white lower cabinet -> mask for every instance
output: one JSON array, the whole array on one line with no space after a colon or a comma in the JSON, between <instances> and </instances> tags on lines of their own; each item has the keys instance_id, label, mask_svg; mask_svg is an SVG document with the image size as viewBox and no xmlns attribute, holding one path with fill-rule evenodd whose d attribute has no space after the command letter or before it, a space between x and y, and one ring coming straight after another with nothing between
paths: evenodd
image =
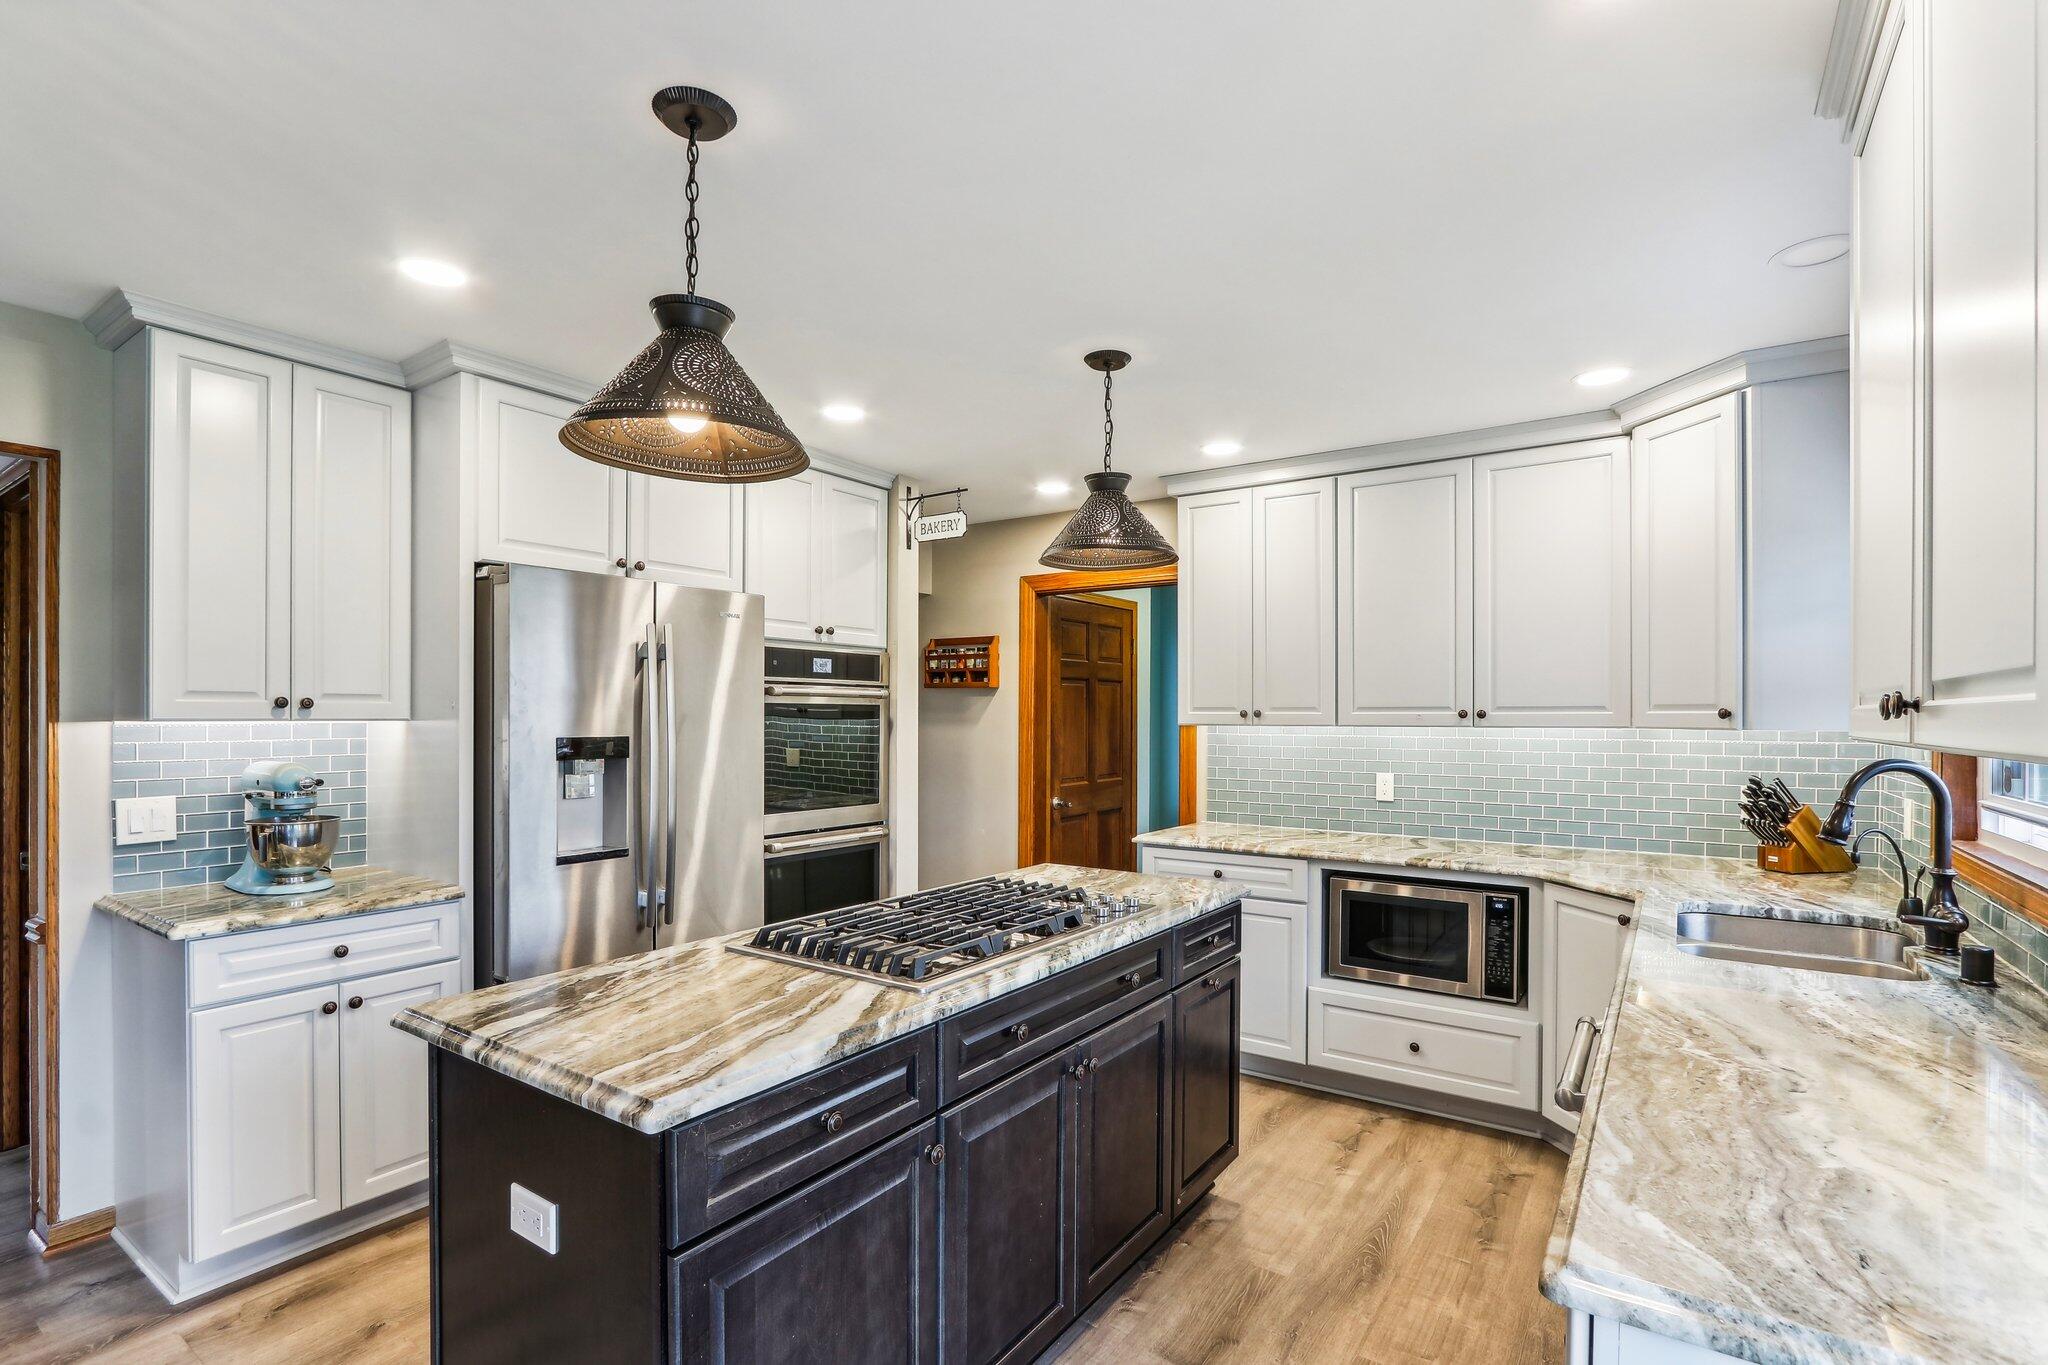
<instances>
[{"instance_id":1,"label":"white lower cabinet","mask_svg":"<svg viewBox=\"0 0 2048 1365\"><path fill-rule=\"evenodd\" d=\"M1663 1337L1636 1327L1572 1310L1569 1321L1567 1355L1568 1365L1717 1365L1737 1359L1702 1346Z\"/></svg>"},{"instance_id":2,"label":"white lower cabinet","mask_svg":"<svg viewBox=\"0 0 2048 1365\"><path fill-rule=\"evenodd\" d=\"M1246 895L1241 910L1240 1042L1243 1053L1299 1063L1306 1060L1305 976L1308 906Z\"/></svg>"},{"instance_id":3,"label":"white lower cabinet","mask_svg":"<svg viewBox=\"0 0 2048 1365\"><path fill-rule=\"evenodd\" d=\"M424 1042L392 1027L392 1021L402 1011L460 991L459 963L450 962L353 981L341 987L340 1034L340 1194L344 1208L421 1184L428 1174L427 1048Z\"/></svg>"},{"instance_id":4,"label":"white lower cabinet","mask_svg":"<svg viewBox=\"0 0 2048 1365\"><path fill-rule=\"evenodd\" d=\"M1543 992L1546 1003L1544 1026L1542 1109L1545 1116L1566 1129L1577 1129L1578 1115L1557 1106L1554 1096L1579 1018L1588 1018L1603 1029L1623 960L1634 912L1631 903L1577 891L1550 887L1543 892Z\"/></svg>"},{"instance_id":5,"label":"white lower cabinet","mask_svg":"<svg viewBox=\"0 0 2048 1365\"><path fill-rule=\"evenodd\" d=\"M1383 995L1319 987L1308 990L1308 1064L1469 1100L1533 1110L1537 1104L1539 1029L1534 1019L1427 1001L1415 992Z\"/></svg>"}]
</instances>

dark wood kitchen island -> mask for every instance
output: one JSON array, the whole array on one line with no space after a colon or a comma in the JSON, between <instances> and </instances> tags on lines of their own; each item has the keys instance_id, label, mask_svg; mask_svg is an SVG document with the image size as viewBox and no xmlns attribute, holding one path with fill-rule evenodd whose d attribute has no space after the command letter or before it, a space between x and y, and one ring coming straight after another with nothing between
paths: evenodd
<instances>
[{"instance_id":1,"label":"dark wood kitchen island","mask_svg":"<svg viewBox=\"0 0 2048 1365\"><path fill-rule=\"evenodd\" d=\"M1080 925L938 978L923 991L742 950L751 935L709 940L436 1001L395 1021L432 1044L432 1328L438 1361L1029 1361L1163 1237L1237 1155L1239 911L1235 884L1040 864L1013 878L1089 891Z\"/></svg>"}]
</instances>

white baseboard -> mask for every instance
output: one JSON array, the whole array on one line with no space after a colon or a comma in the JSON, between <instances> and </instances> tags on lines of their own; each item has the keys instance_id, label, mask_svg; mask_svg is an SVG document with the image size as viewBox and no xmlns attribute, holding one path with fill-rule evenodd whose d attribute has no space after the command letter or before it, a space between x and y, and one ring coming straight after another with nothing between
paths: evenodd
<instances>
[{"instance_id":1,"label":"white baseboard","mask_svg":"<svg viewBox=\"0 0 2048 1365\"><path fill-rule=\"evenodd\" d=\"M180 1260L169 1272L144 1253L117 1223L110 1236L168 1303L180 1306L322 1251L334 1244L415 1213L429 1202L424 1184L416 1190L400 1192L360 1208L347 1210L311 1225L250 1245L199 1264Z\"/></svg>"}]
</instances>

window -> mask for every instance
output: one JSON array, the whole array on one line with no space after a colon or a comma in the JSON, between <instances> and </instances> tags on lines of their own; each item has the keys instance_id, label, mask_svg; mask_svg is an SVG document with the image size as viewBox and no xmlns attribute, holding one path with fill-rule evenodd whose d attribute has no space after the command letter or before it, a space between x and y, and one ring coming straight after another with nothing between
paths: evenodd
<instances>
[{"instance_id":1,"label":"window","mask_svg":"<svg viewBox=\"0 0 2048 1365\"><path fill-rule=\"evenodd\" d=\"M2034 863L2048 864L2048 764L2006 759L1983 759L1977 764L1981 778L1979 840Z\"/></svg>"}]
</instances>

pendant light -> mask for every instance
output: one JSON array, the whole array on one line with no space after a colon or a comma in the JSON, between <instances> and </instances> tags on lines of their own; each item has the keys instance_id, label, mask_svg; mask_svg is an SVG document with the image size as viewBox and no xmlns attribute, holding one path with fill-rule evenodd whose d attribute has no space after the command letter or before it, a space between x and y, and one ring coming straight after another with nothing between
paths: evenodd
<instances>
[{"instance_id":1,"label":"pendant light","mask_svg":"<svg viewBox=\"0 0 2048 1365\"><path fill-rule=\"evenodd\" d=\"M1040 558L1041 564L1054 568L1085 571L1170 565L1177 562L1177 553L1124 493L1132 476L1110 468L1114 432L1111 393L1112 375L1130 363L1129 353L1105 349L1086 355L1085 364L1103 374L1104 428L1103 470L1085 476L1089 495Z\"/></svg>"},{"instance_id":2,"label":"pendant light","mask_svg":"<svg viewBox=\"0 0 2048 1365\"><path fill-rule=\"evenodd\" d=\"M608 465L656 476L715 482L761 482L795 475L810 465L805 450L728 350L723 339L736 316L728 306L697 294L697 171L700 144L721 138L737 124L733 106L715 94L692 86L662 89L653 99L653 112L668 129L687 140L686 293L656 296L649 306L661 331L614 379L574 413L559 433L562 443L577 454Z\"/></svg>"}]
</instances>

